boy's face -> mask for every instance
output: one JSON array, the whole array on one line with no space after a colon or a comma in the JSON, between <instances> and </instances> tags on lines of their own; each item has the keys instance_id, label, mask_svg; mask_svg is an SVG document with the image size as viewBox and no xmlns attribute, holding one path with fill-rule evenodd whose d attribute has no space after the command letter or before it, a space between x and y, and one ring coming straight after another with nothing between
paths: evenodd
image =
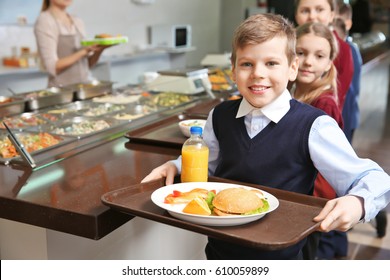
<instances>
[{"instance_id":1,"label":"boy's face","mask_svg":"<svg viewBox=\"0 0 390 280\"><path fill-rule=\"evenodd\" d=\"M281 95L286 88L289 81L295 80L297 74L298 64L298 58L294 59L290 66L289 64L286 52L287 38L283 37L276 37L266 42L254 45L246 45L245 47L237 49L235 65L232 66L233 79L236 83L239 91L244 98L253 106L259 108L269 104Z\"/></svg>"},{"instance_id":2,"label":"boy's face","mask_svg":"<svg viewBox=\"0 0 390 280\"><path fill-rule=\"evenodd\" d=\"M328 0L300 0L298 6L296 10L295 19L299 26L305 23L310 22L319 22L325 25L332 23L334 17L334 13L331 9L331 7Z\"/></svg>"}]
</instances>

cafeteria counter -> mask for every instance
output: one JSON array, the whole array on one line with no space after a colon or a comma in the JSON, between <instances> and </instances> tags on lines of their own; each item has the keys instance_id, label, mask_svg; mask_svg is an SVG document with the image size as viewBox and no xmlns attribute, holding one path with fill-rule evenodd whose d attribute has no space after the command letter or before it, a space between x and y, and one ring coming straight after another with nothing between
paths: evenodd
<instances>
[{"instance_id":1,"label":"cafeteria counter","mask_svg":"<svg viewBox=\"0 0 390 280\"><path fill-rule=\"evenodd\" d=\"M163 153L154 152L152 146L148 152L129 149L124 145L129 141L124 137L113 137L114 139L102 139L78 152L70 151L55 159L33 170L24 165L0 165L0 209L0 241L1 259L104 259L175 258L182 254L180 258L202 258L186 254L202 250L205 237L194 233L187 232L158 224L115 211L102 204L100 198L104 193L138 183L150 172L152 167L178 156L178 150L165 149ZM193 250L185 251L178 249L192 246ZM171 243L172 248L166 248Z\"/></svg>"}]
</instances>

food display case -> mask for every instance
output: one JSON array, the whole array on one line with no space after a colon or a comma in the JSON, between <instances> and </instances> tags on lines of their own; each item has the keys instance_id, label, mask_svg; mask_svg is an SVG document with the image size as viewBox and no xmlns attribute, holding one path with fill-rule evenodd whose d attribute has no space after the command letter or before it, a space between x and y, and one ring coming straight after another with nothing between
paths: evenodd
<instances>
[{"instance_id":1,"label":"food display case","mask_svg":"<svg viewBox=\"0 0 390 280\"><path fill-rule=\"evenodd\" d=\"M77 153L100 143L106 139L113 139L121 137L129 131L166 118L175 112L184 111L206 96L201 94L191 95L172 92L150 92L137 85L128 85L113 91L111 82L100 82L96 84L78 86L79 91L86 95L79 95L75 101L71 95L76 94L75 88L52 88L17 94L21 105L15 114L9 114L3 110L4 117L0 118L0 131L6 135L5 128L3 122L12 130L19 133L31 133L36 134L43 133L55 135L68 139L73 139L76 143L69 145L54 145L50 152L45 154L46 149L32 155L37 162L39 166L56 161L63 156L67 157L71 154ZM0 163L19 163L23 161L2 160ZM36 154L39 158L35 159Z\"/></svg>"},{"instance_id":2,"label":"food display case","mask_svg":"<svg viewBox=\"0 0 390 280\"><path fill-rule=\"evenodd\" d=\"M190 93L165 90L151 90L143 85L128 85L113 89L113 82L96 80L86 84L76 84L61 88L55 87L21 93L0 100L0 131L5 141L8 135L3 123L19 137L25 139L25 135L35 135L36 139L40 135L54 135L61 141L50 147L41 147L39 151L31 150L32 156L37 164L37 168L62 160L108 141L125 136L131 131L144 127L168 118L177 116L189 109L206 100L210 100L210 96L200 90L204 85L203 80L208 80L208 69L188 69L184 71L173 70L163 72L160 74L190 81L195 85L199 84L196 91ZM4 158L0 162L12 165L16 163L18 165L23 163L19 156L12 160ZM181 134L178 126L172 123L172 133L178 133L181 142L185 138Z\"/></svg>"}]
</instances>

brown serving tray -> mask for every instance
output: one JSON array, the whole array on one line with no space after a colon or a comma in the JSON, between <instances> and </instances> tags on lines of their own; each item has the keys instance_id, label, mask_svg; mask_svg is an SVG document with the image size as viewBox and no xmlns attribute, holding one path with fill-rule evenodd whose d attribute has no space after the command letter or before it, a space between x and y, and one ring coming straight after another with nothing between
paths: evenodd
<instances>
[{"instance_id":1,"label":"brown serving tray","mask_svg":"<svg viewBox=\"0 0 390 280\"><path fill-rule=\"evenodd\" d=\"M205 117L186 114L179 114L164 119L162 120L132 131L125 133L125 137L129 138L131 143L136 143L149 144L166 147L171 147L181 149L182 145L188 138L182 134L178 124L180 121L190 119L205 119Z\"/></svg>"},{"instance_id":2,"label":"brown serving tray","mask_svg":"<svg viewBox=\"0 0 390 280\"><path fill-rule=\"evenodd\" d=\"M172 217L167 211L154 204L151 200L151 194L157 189L165 185L163 179L135 185L106 193L102 197L102 202L106 205L116 210L162 223L174 226L231 242L267 250L273 250L285 248L298 242L313 232L318 228L319 224L312 221L313 217L317 215L326 203L325 199L290 192L252 184L241 183L220 178L210 177L208 181L241 184L259 188L272 194L279 200L280 204L276 210L268 214L261 219L247 224L236 226L215 227L199 225Z\"/></svg>"}]
</instances>

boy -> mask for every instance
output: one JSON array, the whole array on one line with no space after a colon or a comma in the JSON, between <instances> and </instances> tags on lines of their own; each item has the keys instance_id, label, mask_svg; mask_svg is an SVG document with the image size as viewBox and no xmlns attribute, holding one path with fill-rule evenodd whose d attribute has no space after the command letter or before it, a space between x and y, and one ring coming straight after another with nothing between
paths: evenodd
<instances>
[{"instance_id":1,"label":"boy","mask_svg":"<svg viewBox=\"0 0 390 280\"><path fill-rule=\"evenodd\" d=\"M352 38L348 36L353 24L352 19L352 8L349 4L339 3L338 18L335 19L334 25L341 38L345 39L350 46L354 64L354 73L351 85L348 91L342 113L344 122L344 132L351 145L352 142L354 131L358 128L360 119L359 104L360 87L362 63L362 58L358 47L352 40ZM381 210L375 218L375 226L377 231L377 235L380 239L386 235L387 219L386 210Z\"/></svg>"},{"instance_id":2,"label":"boy","mask_svg":"<svg viewBox=\"0 0 390 280\"><path fill-rule=\"evenodd\" d=\"M354 130L358 127L359 123L359 107L358 103L360 90L361 70L362 66L362 58L359 50L356 44L352 42L352 38L348 36L350 30L352 26L352 9L350 5L344 3L339 5L339 9L338 14L334 21L334 27L340 38L346 41L350 47L352 55L354 67L354 72L351 84L347 94L343 109L342 111L344 123L344 131L349 142L352 143L353 136Z\"/></svg>"},{"instance_id":3,"label":"boy","mask_svg":"<svg viewBox=\"0 0 390 280\"><path fill-rule=\"evenodd\" d=\"M347 230L361 220L365 221L374 217L380 208L384 208L390 200L390 177L374 162L357 157L342 131L333 119L320 110L292 99L286 85L297 77L298 60L295 54L295 30L282 16L269 14L259 14L248 18L235 31L231 58L233 77L242 96L242 100L227 101L220 104L210 113L205 127L204 138L209 147L209 174L216 176L244 182L264 185L305 194L312 194L314 180L318 170L322 173L326 180L332 184L339 196L348 195L329 201L314 221L321 221L320 231L329 231L334 229ZM304 241L282 250L270 251L258 250L210 238L205 251L208 259L301 259ZM180 172L180 159L168 162L154 169L142 182L166 176L166 184L172 184L174 176Z\"/></svg>"}]
</instances>

